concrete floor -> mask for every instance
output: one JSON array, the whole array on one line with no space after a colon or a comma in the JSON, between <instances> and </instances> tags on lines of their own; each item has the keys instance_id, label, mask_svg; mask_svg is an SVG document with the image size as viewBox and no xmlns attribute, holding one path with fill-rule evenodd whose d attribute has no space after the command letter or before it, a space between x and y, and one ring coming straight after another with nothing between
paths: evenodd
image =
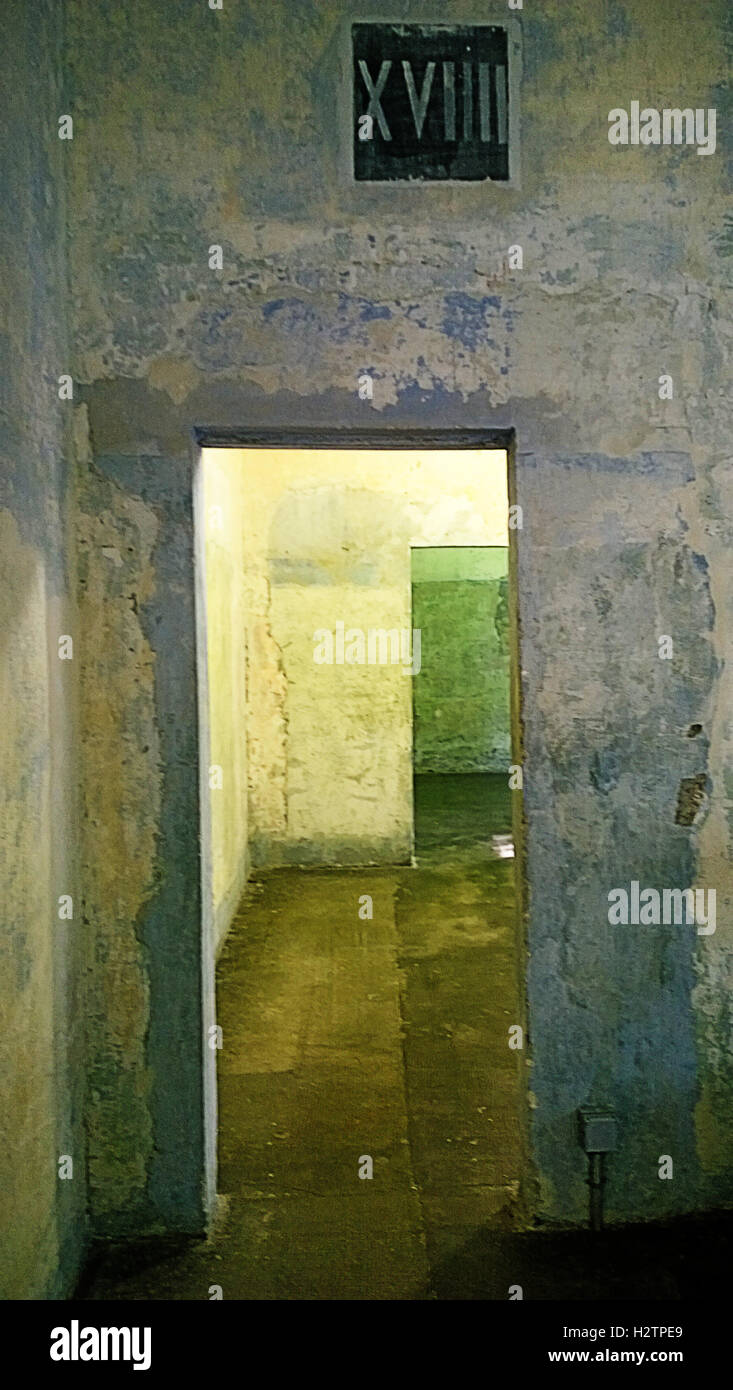
<instances>
[{"instance_id":1,"label":"concrete floor","mask_svg":"<svg viewBox=\"0 0 733 1390\"><path fill-rule=\"evenodd\" d=\"M513 861L491 857L490 837L507 831L508 801L504 779L420 777L416 791L417 868L346 871L278 870L250 884L219 966L219 1017L225 1037L220 1060L220 1212L208 1240L157 1240L96 1250L77 1296L82 1299L207 1300L214 1284L233 1300L507 1300L509 1287L519 1283L527 1300L695 1300L728 1286L733 1244L732 1213L601 1232L522 1230L517 1205L520 1152L516 1102L519 1059L506 1045L507 1027L516 1016L512 931ZM373 920L358 918L358 899L365 892L373 897ZM373 1179L358 1178L362 1155L373 1158Z\"/></svg>"},{"instance_id":2,"label":"concrete floor","mask_svg":"<svg viewBox=\"0 0 733 1390\"><path fill-rule=\"evenodd\" d=\"M219 1057L220 1117L219 1184L223 1207L213 1237L183 1250L160 1247L125 1255L132 1271L109 1251L98 1266L86 1296L93 1298L207 1298L210 1284L221 1283L225 1299L412 1299L430 1297L433 1274L482 1230L513 1225L520 1165L517 1101L518 1056L507 1048L508 1027L517 1017L513 945L513 863L490 855L489 834L508 829L509 801L505 778L427 777L418 778L416 828L418 867L340 871L278 870L251 882L220 960L218 1016L225 1042ZM373 899L373 920L359 918L359 898L368 893ZM373 1178L359 1178L359 1161L366 1154L373 1159Z\"/></svg>"}]
</instances>

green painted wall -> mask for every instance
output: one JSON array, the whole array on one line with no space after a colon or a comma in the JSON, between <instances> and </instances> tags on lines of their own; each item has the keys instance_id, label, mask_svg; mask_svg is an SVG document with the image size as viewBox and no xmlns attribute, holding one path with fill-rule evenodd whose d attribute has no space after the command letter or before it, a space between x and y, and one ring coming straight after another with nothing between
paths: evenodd
<instances>
[{"instance_id":1,"label":"green painted wall","mask_svg":"<svg viewBox=\"0 0 733 1390\"><path fill-rule=\"evenodd\" d=\"M508 550L504 547L431 547L412 551L413 627L421 629L422 666L414 681L414 751L416 772L462 773L506 770L511 760L507 583L508 579Z\"/></svg>"}]
</instances>

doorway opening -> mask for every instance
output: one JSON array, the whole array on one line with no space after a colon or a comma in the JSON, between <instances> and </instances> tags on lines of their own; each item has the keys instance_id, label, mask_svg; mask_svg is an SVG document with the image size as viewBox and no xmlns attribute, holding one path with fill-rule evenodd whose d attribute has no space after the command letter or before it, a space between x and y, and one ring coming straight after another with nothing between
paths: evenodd
<instances>
[{"instance_id":1,"label":"doorway opening","mask_svg":"<svg viewBox=\"0 0 733 1390\"><path fill-rule=\"evenodd\" d=\"M413 683L415 851L417 857L441 847L473 846L501 857L513 857L510 767L512 763L508 583L508 529L506 545L422 548L411 551L413 628L421 633L421 668Z\"/></svg>"},{"instance_id":2,"label":"doorway opening","mask_svg":"<svg viewBox=\"0 0 733 1390\"><path fill-rule=\"evenodd\" d=\"M516 648L516 609L507 526L510 439L424 436L397 445L387 432L371 438L216 440L201 453L202 662L205 668L205 729L202 733L207 911L217 978L219 1189L246 1218L249 1251L234 1297L427 1297L445 1245L487 1225L511 1223L519 1209L525 1101L519 1057L508 1046L508 1029L523 1022L523 947L515 868L499 847L512 844L509 762L521 763Z\"/></svg>"}]
</instances>

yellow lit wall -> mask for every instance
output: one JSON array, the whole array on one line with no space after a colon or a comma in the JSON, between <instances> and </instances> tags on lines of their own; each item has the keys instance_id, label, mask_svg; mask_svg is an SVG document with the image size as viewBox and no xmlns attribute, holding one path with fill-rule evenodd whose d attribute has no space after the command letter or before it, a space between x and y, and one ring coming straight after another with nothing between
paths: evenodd
<instances>
[{"instance_id":1,"label":"yellow lit wall","mask_svg":"<svg viewBox=\"0 0 733 1390\"><path fill-rule=\"evenodd\" d=\"M215 943L219 943L226 931L242 891L248 870L247 822L246 617L244 599L244 525L246 486L243 470L231 467L228 459L222 453L207 453L204 459L205 576L206 588L210 741L209 794L211 813L212 879Z\"/></svg>"},{"instance_id":2,"label":"yellow lit wall","mask_svg":"<svg viewBox=\"0 0 733 1390\"><path fill-rule=\"evenodd\" d=\"M508 544L506 457L504 451L205 450L208 506L221 497L238 513L227 532L227 554L243 556L243 608L232 598L237 572L219 553L216 586L209 594L210 653L216 641L234 650L237 622L246 623L248 656L247 754L249 787L249 840L253 863L352 863L409 859L412 833L412 679L399 664L316 664L314 634L319 630L411 629L410 546ZM212 656L212 735L223 759L241 760L244 718L239 687L234 690L231 657ZM218 846L217 893L233 875L232 853L241 851L242 819L234 830L225 824L229 806L240 811L239 799L217 801L213 792L214 842L224 836L225 850ZM210 614L221 601L228 605L228 621Z\"/></svg>"}]
</instances>

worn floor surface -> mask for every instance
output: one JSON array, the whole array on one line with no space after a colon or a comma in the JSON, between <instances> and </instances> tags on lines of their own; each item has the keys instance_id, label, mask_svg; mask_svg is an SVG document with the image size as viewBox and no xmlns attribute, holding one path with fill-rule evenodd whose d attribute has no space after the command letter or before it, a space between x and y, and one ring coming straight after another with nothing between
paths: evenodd
<instances>
[{"instance_id":1,"label":"worn floor surface","mask_svg":"<svg viewBox=\"0 0 733 1390\"><path fill-rule=\"evenodd\" d=\"M516 1100L521 1055L508 1050L507 1029L517 1016L512 939L513 861L491 856L491 835L507 832L509 807L505 779L420 777L416 791L417 867L342 871L278 870L250 884L219 965L219 1008L224 1044L219 1057L221 1210L208 1241L161 1241L97 1252L79 1295L87 1299L208 1299L217 1284L225 1299L271 1300L507 1299L510 1286L521 1284L526 1299L680 1298L701 1297L713 1270L728 1270L731 1246L729 1220L611 1231L593 1239L587 1232L523 1232L517 1229L516 1197L520 1163ZM372 898L372 919L359 917L360 898ZM366 1155L373 1161L373 1178L358 1177Z\"/></svg>"},{"instance_id":2,"label":"worn floor surface","mask_svg":"<svg viewBox=\"0 0 733 1390\"><path fill-rule=\"evenodd\" d=\"M506 778L418 778L416 822L419 867L339 871L277 870L250 884L220 962L218 1017L224 1032L219 1062L220 1114L219 1189L223 1199L217 1232L184 1251L127 1252L127 1261L153 1257L156 1263L126 1275L112 1250L98 1267L87 1297L207 1298L210 1284L221 1284L225 1299L409 1299L430 1297L431 1274L488 1224L511 1228L519 1171L519 1137L516 1098L519 1057L507 1048L508 1027L517 1017L513 946L513 864L491 856L490 835L509 828ZM372 918L358 915L363 894L372 898ZM367 1156L372 1160L373 1178L358 1176Z\"/></svg>"}]
</instances>

